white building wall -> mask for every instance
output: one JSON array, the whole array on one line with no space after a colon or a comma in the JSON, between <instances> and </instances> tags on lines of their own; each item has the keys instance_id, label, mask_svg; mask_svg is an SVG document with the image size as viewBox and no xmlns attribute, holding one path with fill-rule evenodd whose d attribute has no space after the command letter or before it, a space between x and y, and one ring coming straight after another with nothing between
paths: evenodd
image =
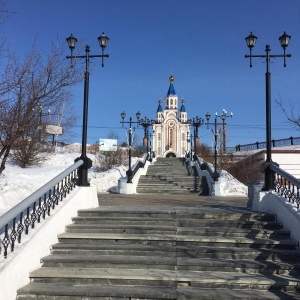
<instances>
[{"instance_id":1,"label":"white building wall","mask_svg":"<svg viewBox=\"0 0 300 300\"><path fill-rule=\"evenodd\" d=\"M280 150L272 149L272 161L278 164L280 168L297 178L300 179L300 150ZM266 160L266 155L265 151L263 152L264 156L264 160Z\"/></svg>"}]
</instances>

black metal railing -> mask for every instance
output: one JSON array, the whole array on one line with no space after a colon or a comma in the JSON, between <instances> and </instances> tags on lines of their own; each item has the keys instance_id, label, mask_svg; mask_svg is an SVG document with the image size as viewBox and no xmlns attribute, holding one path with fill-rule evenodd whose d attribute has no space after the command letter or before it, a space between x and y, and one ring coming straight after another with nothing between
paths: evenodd
<instances>
[{"instance_id":1,"label":"black metal railing","mask_svg":"<svg viewBox=\"0 0 300 300\"><path fill-rule=\"evenodd\" d=\"M291 175L274 164L270 164L269 167L272 172L274 172L274 183L275 191L285 198L290 202L296 204L296 205L299 210L300 204L300 180L295 177Z\"/></svg>"},{"instance_id":2,"label":"black metal railing","mask_svg":"<svg viewBox=\"0 0 300 300\"><path fill-rule=\"evenodd\" d=\"M253 150L262 149L266 148L266 142L258 142L257 140L257 142L250 144L238 145L235 147L230 147L226 148L226 152L243 151ZM300 145L300 137L290 137L288 138L276 140L273 139L271 142L273 144L270 146L274 147L278 147L296 145Z\"/></svg>"},{"instance_id":3,"label":"black metal railing","mask_svg":"<svg viewBox=\"0 0 300 300\"><path fill-rule=\"evenodd\" d=\"M134 177L137 172L140 168L144 168L145 165L148 158L148 154L146 154L144 155L142 160L138 159L137 161L131 169L132 171L132 178Z\"/></svg>"},{"instance_id":4,"label":"black metal railing","mask_svg":"<svg viewBox=\"0 0 300 300\"><path fill-rule=\"evenodd\" d=\"M75 186L78 175L78 169L84 162L81 159L47 183L8 211L0 217L0 253L3 251L4 258L7 258L8 252L8 247L13 253L16 242L21 243L22 237L22 233L28 235L30 229L34 228L36 223L40 223L42 219L46 219L46 216L50 216L51 212Z\"/></svg>"}]
</instances>

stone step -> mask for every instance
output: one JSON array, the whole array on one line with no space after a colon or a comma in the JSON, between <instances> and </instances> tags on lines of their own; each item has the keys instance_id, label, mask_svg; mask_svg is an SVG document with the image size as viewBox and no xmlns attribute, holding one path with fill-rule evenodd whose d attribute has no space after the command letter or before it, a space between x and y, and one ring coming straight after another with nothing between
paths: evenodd
<instances>
[{"instance_id":1,"label":"stone step","mask_svg":"<svg viewBox=\"0 0 300 300\"><path fill-rule=\"evenodd\" d=\"M175 220L172 218L166 218L164 217L157 220L154 218L148 218L132 217L122 218L115 216L105 218L105 216L90 216L84 216L71 218L75 224L100 224L105 225L114 224L118 224L121 226L138 225L142 226L145 225L170 226L199 228L216 228L220 227L224 230L235 228L239 228L257 230L255 229L264 230L274 230L282 228L282 223L275 221L262 221L244 220L237 221L229 219L221 219L217 220L206 218L208 219L187 219Z\"/></svg>"},{"instance_id":2,"label":"stone step","mask_svg":"<svg viewBox=\"0 0 300 300\"><path fill-rule=\"evenodd\" d=\"M146 182L140 182L138 187L141 188L157 188L166 187L170 189L182 188L186 188L199 187L199 185L194 183L195 182L171 182L173 183L167 182L152 182L152 181L148 183Z\"/></svg>"},{"instance_id":3,"label":"stone step","mask_svg":"<svg viewBox=\"0 0 300 300\"><path fill-rule=\"evenodd\" d=\"M149 256L117 255L77 255L65 255L53 254L41 259L43 267L79 268L94 268L145 269L179 270L204 271L210 271L215 272L221 270L225 272L262 273L291 274L298 274L300 269L300 262L276 262L268 260L233 259L199 258L175 257L173 256L169 257L165 256L161 257L148 255Z\"/></svg>"},{"instance_id":4,"label":"stone step","mask_svg":"<svg viewBox=\"0 0 300 300\"><path fill-rule=\"evenodd\" d=\"M248 289L281 290L294 291L298 286L300 278L291 276L284 274L270 274L266 276L266 274L233 272L226 272L216 271L212 272L202 271L170 270L144 269L126 269L104 268L77 268L43 267L30 273L30 278L31 282L49 283L85 284L118 285L134 285L151 286L174 287L181 284L187 287L212 288L231 288Z\"/></svg>"},{"instance_id":5,"label":"stone step","mask_svg":"<svg viewBox=\"0 0 300 300\"><path fill-rule=\"evenodd\" d=\"M298 247L298 243L289 239L279 239L257 238L249 239L251 238L216 237L196 236L192 236L165 234L137 234L93 233L79 233L66 232L58 235L59 242L63 241L69 243L75 242L76 243L100 243L104 241L111 241L112 243L135 244L144 243L146 242L150 244L167 244L174 245L207 246L243 247L260 248L273 248L278 249L282 248L291 249Z\"/></svg>"},{"instance_id":6,"label":"stone step","mask_svg":"<svg viewBox=\"0 0 300 300\"><path fill-rule=\"evenodd\" d=\"M175 256L171 257L165 256L161 257L148 255L149 256L117 255L86 255L82 254L80 255L76 254L70 255L52 254L41 259L41 263L43 264L43 267L51 267L74 268L118 268L123 269L127 268L134 269L151 269L174 270L177 268L177 259Z\"/></svg>"},{"instance_id":7,"label":"stone step","mask_svg":"<svg viewBox=\"0 0 300 300\"><path fill-rule=\"evenodd\" d=\"M219 259L247 259L271 261L296 262L300 262L300 251L297 249L286 250L288 249L268 249L250 248L218 247L201 246L191 247L181 246L163 245L139 244L113 244L106 242L99 244L90 244L68 243L61 242L56 244L51 247L51 253L56 254L67 254L76 255L80 254L89 255L107 255L150 256L159 258L164 256L182 258L200 258L204 259L208 258Z\"/></svg>"},{"instance_id":8,"label":"stone step","mask_svg":"<svg viewBox=\"0 0 300 300\"><path fill-rule=\"evenodd\" d=\"M113 224L107 225L91 223L89 224L71 224L66 227L66 232L79 232L84 233L84 232L119 233L141 233L139 234L158 233L187 235L215 236L229 236L234 237L238 236L242 237L242 236L262 238L289 238L289 231L281 229L279 230L261 230L257 229L249 230L242 228L230 228L225 230L221 228L215 227L201 227L197 228L181 227L175 227L170 224L170 226L160 225L138 225L140 224L133 225Z\"/></svg>"},{"instance_id":9,"label":"stone step","mask_svg":"<svg viewBox=\"0 0 300 300\"><path fill-rule=\"evenodd\" d=\"M162 207L158 210L150 206L138 207L129 209L125 206L111 207L106 208L102 207L91 209L84 209L78 210L78 217L92 217L117 218L120 220L153 220L161 219L166 220L173 220L177 222L190 222L208 220L217 223L224 220L229 221L227 220L238 222L252 221L255 222L273 221L277 218L274 214L264 213L259 214L248 211L236 212L216 212L209 209L190 209L178 210L176 211L167 207Z\"/></svg>"},{"instance_id":10,"label":"stone step","mask_svg":"<svg viewBox=\"0 0 300 300\"><path fill-rule=\"evenodd\" d=\"M208 195L209 191L206 180L202 179L201 177L195 176L190 174L190 169L188 169L185 163L185 159L176 159L172 160L164 158L163 159L159 158L154 164L149 166L146 175L142 175L139 179L137 189L137 193L142 194L158 193L185 194L198 192L202 195ZM192 172L193 174L196 172Z\"/></svg>"},{"instance_id":11,"label":"stone step","mask_svg":"<svg viewBox=\"0 0 300 300\"><path fill-rule=\"evenodd\" d=\"M140 178L139 180L139 184L185 184L200 183L192 177L188 178L189 179L181 178L173 178L175 177L169 178L158 178L147 177L143 178Z\"/></svg>"},{"instance_id":12,"label":"stone step","mask_svg":"<svg viewBox=\"0 0 300 300\"><path fill-rule=\"evenodd\" d=\"M166 180L168 179L162 180L155 179L157 180L152 179L148 178L150 179L140 179L139 182L139 186L146 185L158 185L156 186L163 185L167 185L172 186L172 185L176 186L185 185L191 185L198 184L200 183L192 179L190 180L180 180L174 179Z\"/></svg>"},{"instance_id":13,"label":"stone step","mask_svg":"<svg viewBox=\"0 0 300 300\"><path fill-rule=\"evenodd\" d=\"M137 193L140 194L168 194L185 195L191 192L187 189L172 189L168 188L162 189L157 189L141 188L137 188Z\"/></svg>"},{"instance_id":14,"label":"stone step","mask_svg":"<svg viewBox=\"0 0 300 300\"><path fill-rule=\"evenodd\" d=\"M19 294L17 300L38 300L35 296L29 296L32 295L38 295L38 299L49 300L59 299L60 300L80 300L84 299L95 300L105 299L118 300L122 299L127 300L131 299L134 300L138 299L142 300L157 299L155 300L172 299L184 299L197 300L202 299L206 300L217 299L240 299L244 300L263 299L267 300L286 299L298 299L299 294L295 292L279 291L274 290L270 291L256 290L252 289L234 290L219 288L210 289L206 288L195 288L187 286L183 283L178 283L178 287L154 287L140 286L137 289L135 286L113 285L105 285L105 286L96 284L78 285L70 284L66 285L58 283L34 283L34 282L18 291L23 293Z\"/></svg>"}]
</instances>

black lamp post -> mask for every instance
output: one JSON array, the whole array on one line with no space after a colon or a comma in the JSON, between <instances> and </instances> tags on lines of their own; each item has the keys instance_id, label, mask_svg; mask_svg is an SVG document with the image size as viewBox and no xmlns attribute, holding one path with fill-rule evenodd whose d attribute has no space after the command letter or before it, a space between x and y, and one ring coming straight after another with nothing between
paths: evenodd
<instances>
[{"instance_id":1,"label":"black lamp post","mask_svg":"<svg viewBox=\"0 0 300 300\"><path fill-rule=\"evenodd\" d=\"M213 177L214 181L218 181L219 175L219 173L217 171L217 134L218 136L217 129L217 124L218 126L217 119L217 113L215 114L215 118L214 123L210 123L208 122L210 119L211 116L208 112L205 116L207 121L206 126L207 124L207 128L209 128L209 125L214 125L214 160L214 170Z\"/></svg>"},{"instance_id":2,"label":"black lamp post","mask_svg":"<svg viewBox=\"0 0 300 300\"><path fill-rule=\"evenodd\" d=\"M194 148L195 146L194 153L194 161L196 160L197 156L197 150L198 134L198 128L205 123L203 119L196 116L197 117L189 120L188 119L188 123L194 127Z\"/></svg>"},{"instance_id":3,"label":"black lamp post","mask_svg":"<svg viewBox=\"0 0 300 300\"><path fill-rule=\"evenodd\" d=\"M132 178L133 173L131 169L131 157L132 139L132 124L135 123L139 124L140 122L140 120L139 119L141 114L138 112L137 111L136 116L138 121L132 121L132 117L129 118L129 121L124 121L125 117L126 117L126 113L123 111L121 114L122 121L121 122L123 127L125 122L126 123L129 124L128 136L129 156L129 167L127 171L126 170L127 179L127 183L132 183Z\"/></svg>"},{"instance_id":4,"label":"black lamp post","mask_svg":"<svg viewBox=\"0 0 300 300\"><path fill-rule=\"evenodd\" d=\"M222 120L222 130L223 144L222 142L223 153L226 153L226 125L225 121L227 117L231 117L231 118L233 117L233 113L231 111L230 115L228 115L226 110L224 109L223 108L222 114L219 116Z\"/></svg>"},{"instance_id":5,"label":"black lamp post","mask_svg":"<svg viewBox=\"0 0 300 300\"><path fill-rule=\"evenodd\" d=\"M151 133L149 134L150 138L150 147L149 160L150 164L151 163L153 159L152 158L152 141L151 143L152 137L153 137L155 132L153 130L153 136Z\"/></svg>"},{"instance_id":6,"label":"black lamp post","mask_svg":"<svg viewBox=\"0 0 300 300\"><path fill-rule=\"evenodd\" d=\"M90 46L86 44L85 55L79 56L73 56L73 51L75 48L77 40L72 33L66 40L71 51L71 56L66 56L67 59L71 59L71 68L73 65L73 59L79 58L81 59L85 59L85 65L84 92L83 115L82 138L82 152L80 157L74 160L76 161L80 160L84 160L84 165L80 166L78 176L78 180L77 184L80 186L88 186L90 185L87 178L88 173L88 169L92 167L92 161L86 156L87 138L87 132L88 110L88 106L89 84L89 62L91 58L102 57L102 67L104 67L104 57L109 57L109 54L104 54L104 50L108 43L109 39L104 33L98 37L99 44L102 49L102 55L90 55Z\"/></svg>"},{"instance_id":7,"label":"black lamp post","mask_svg":"<svg viewBox=\"0 0 300 300\"><path fill-rule=\"evenodd\" d=\"M193 137L191 133L187 132L187 143L190 143L190 150L191 160L193 158L192 149L192 137Z\"/></svg>"},{"instance_id":8,"label":"black lamp post","mask_svg":"<svg viewBox=\"0 0 300 300\"><path fill-rule=\"evenodd\" d=\"M140 120L138 124L140 124L144 129L144 139L146 139L146 147L147 155L148 157L149 147L149 132L148 127L154 125L152 124L156 121L152 120L151 120L146 117L145 118ZM139 120L140 114L139 117L136 118Z\"/></svg>"},{"instance_id":9,"label":"black lamp post","mask_svg":"<svg viewBox=\"0 0 300 300\"><path fill-rule=\"evenodd\" d=\"M218 136L217 125L225 125L225 120L227 117L227 113L223 108L223 111L221 115L219 117L217 112L215 114L215 118L214 123L209 123L209 121L211 116L208 112L205 116L207 121L206 126L207 124L207 128L209 128L209 125L214 125L214 132L213 130L214 138L214 172L213 177L214 181L218 181L219 175L219 174L217 171L217 138ZM217 118L220 117L221 118L223 122L221 123L217 123ZM233 113L232 113L229 116L233 117Z\"/></svg>"},{"instance_id":10,"label":"black lamp post","mask_svg":"<svg viewBox=\"0 0 300 300\"><path fill-rule=\"evenodd\" d=\"M245 55L245 58L250 58L250 67L252 67L252 57L265 58L266 64L266 72L265 76L266 82L266 145L267 151L266 164L267 166L265 170L265 181L264 186L262 190L266 191L274 188L274 184L273 175L272 171L269 169L268 165L272 163L271 152L271 148L272 147L271 140L271 84L270 61L271 58L280 57L284 57L284 67L286 67L286 57L291 57L291 54L286 54L286 49L289 43L291 37L284 32L279 38L280 43L284 51L284 54L278 55L270 54L271 49L269 43L265 47L266 55L252 55L252 49L255 45L257 38L251 32L249 36L245 38L247 45L250 50L250 55Z\"/></svg>"}]
</instances>

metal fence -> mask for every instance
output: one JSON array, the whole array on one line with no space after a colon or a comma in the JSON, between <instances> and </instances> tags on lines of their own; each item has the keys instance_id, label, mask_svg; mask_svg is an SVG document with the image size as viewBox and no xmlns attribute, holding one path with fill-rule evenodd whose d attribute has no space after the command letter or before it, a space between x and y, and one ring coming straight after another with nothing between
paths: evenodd
<instances>
[{"instance_id":1,"label":"metal fence","mask_svg":"<svg viewBox=\"0 0 300 300\"><path fill-rule=\"evenodd\" d=\"M28 234L30 229L34 229L36 222L39 223L48 216L49 216L51 212L75 186L78 175L78 168L83 164L83 160L78 160L78 161L40 188L4 214L0 218L0 254L3 250L4 259L7 257L9 248L13 253L16 242L21 243L23 233Z\"/></svg>"},{"instance_id":2,"label":"metal fence","mask_svg":"<svg viewBox=\"0 0 300 300\"><path fill-rule=\"evenodd\" d=\"M252 150L262 149L266 148L266 142L256 142L256 143L240 145L240 144L235 147L228 147L228 150L226 147L227 152L245 151ZM274 147L278 147L296 145L300 145L300 137L290 137L288 138L276 140L273 139L271 142L271 146Z\"/></svg>"},{"instance_id":3,"label":"metal fence","mask_svg":"<svg viewBox=\"0 0 300 300\"><path fill-rule=\"evenodd\" d=\"M275 191L285 198L290 202L294 203L297 207L299 210L300 204L300 180L299 180L293 176L283 170L274 164L271 164L269 168L275 173L274 180Z\"/></svg>"}]
</instances>

